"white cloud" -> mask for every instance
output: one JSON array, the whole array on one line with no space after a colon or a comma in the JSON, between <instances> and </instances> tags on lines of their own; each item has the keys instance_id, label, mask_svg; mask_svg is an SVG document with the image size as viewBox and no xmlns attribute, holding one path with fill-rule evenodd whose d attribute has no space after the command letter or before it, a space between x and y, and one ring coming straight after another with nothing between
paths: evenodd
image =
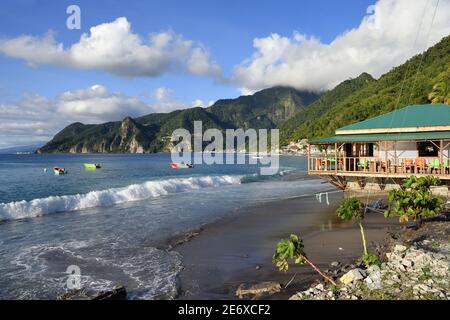
<instances>
[{"instance_id":1,"label":"white cloud","mask_svg":"<svg viewBox=\"0 0 450 320\"><path fill-rule=\"evenodd\" d=\"M210 61L209 53L202 45L185 39L180 35L170 31L150 34L147 40L132 32L131 25L125 17L121 17L112 22L98 25L90 28L90 34L84 33L78 42L68 48L64 48L63 44L56 41L52 31L41 37L25 35L10 39L0 40L0 52L8 56L25 60L32 66L45 65L53 65L63 67L79 69L102 70L116 75L133 77L142 76L157 76L167 72L184 72L195 75L202 75L220 77L222 73L221 68L216 64Z\"/></svg>"},{"instance_id":2,"label":"white cloud","mask_svg":"<svg viewBox=\"0 0 450 320\"><path fill-rule=\"evenodd\" d=\"M121 119L128 115L133 117L149 113L153 111L151 107L137 98L118 93L110 92L103 86L99 85L94 85L89 88L75 91L69 91L62 94L56 101L57 111L66 115L75 116L81 120L86 120L90 122L107 121L112 121Z\"/></svg>"},{"instance_id":3,"label":"white cloud","mask_svg":"<svg viewBox=\"0 0 450 320\"><path fill-rule=\"evenodd\" d=\"M25 93L19 102L11 103L0 103L0 148L15 145L27 145L37 142L48 141L59 131L72 122L95 123L102 123L108 121L118 121L127 116L135 117L155 112L169 112L175 110L201 106L205 106L202 100L196 99L191 104L179 102L173 95L173 90L163 87L157 88L153 93L153 102L145 102L136 97L130 96L117 92L111 92L105 87L97 84L84 89L69 91L63 93L54 99L49 99L42 96Z\"/></svg>"},{"instance_id":4,"label":"white cloud","mask_svg":"<svg viewBox=\"0 0 450 320\"><path fill-rule=\"evenodd\" d=\"M152 105L152 109L156 112L172 112L170 111L185 109L197 107L205 107L205 103L200 99L196 99L190 104L183 103L176 99L173 94L173 90L165 87L160 87L153 91L152 95L156 101Z\"/></svg>"},{"instance_id":5,"label":"white cloud","mask_svg":"<svg viewBox=\"0 0 450 320\"><path fill-rule=\"evenodd\" d=\"M162 101L166 100L170 98L172 94L172 90L168 88L164 87L160 87L154 90L153 95L157 101Z\"/></svg>"},{"instance_id":6,"label":"white cloud","mask_svg":"<svg viewBox=\"0 0 450 320\"><path fill-rule=\"evenodd\" d=\"M290 38L274 33L267 37L254 39L253 44L255 52L251 58L247 59L235 67L231 81L241 87L242 94L248 94L263 88L278 85L292 86L299 89L318 90L329 89L346 79L357 76L363 72L368 72L376 77L388 71L393 67L402 63L415 54L419 53L437 42L443 37L450 34L450 1L440 1L439 6L433 26L430 33L431 20L437 0L425 1L397 0L378 0L376 5L368 8L368 15L363 18L359 26L339 36L328 45L316 38L304 35L296 31ZM413 47L418 29L419 32L416 45Z\"/></svg>"},{"instance_id":7,"label":"white cloud","mask_svg":"<svg viewBox=\"0 0 450 320\"><path fill-rule=\"evenodd\" d=\"M197 99L192 102L192 107L204 107L205 105L205 104L201 99Z\"/></svg>"},{"instance_id":8,"label":"white cloud","mask_svg":"<svg viewBox=\"0 0 450 320\"><path fill-rule=\"evenodd\" d=\"M68 121L56 113L54 107L50 101L46 98L38 95L24 94L21 100L16 103L0 103L0 147L5 147L13 145L27 145L38 142L49 140L56 131L69 123Z\"/></svg>"}]
</instances>

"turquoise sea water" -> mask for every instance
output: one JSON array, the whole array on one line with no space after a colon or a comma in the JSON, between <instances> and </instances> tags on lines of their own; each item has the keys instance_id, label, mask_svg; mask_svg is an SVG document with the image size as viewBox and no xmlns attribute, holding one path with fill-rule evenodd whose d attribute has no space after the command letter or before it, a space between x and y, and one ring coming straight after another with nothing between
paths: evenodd
<instances>
[{"instance_id":1,"label":"turquoise sea water","mask_svg":"<svg viewBox=\"0 0 450 320\"><path fill-rule=\"evenodd\" d=\"M67 266L74 265L80 268L82 286L98 289L107 289L119 284L126 285L130 298L151 299L158 295L174 296L176 289L176 276L182 267L181 257L175 252L168 252L159 248L161 243L174 236L233 213L236 209L265 201L275 200L324 190L330 188L317 180L306 179L306 161L305 157L280 157L280 172L273 176L259 176L259 165L198 165L193 169L174 170L169 168L170 154L153 154L149 155L0 155L0 298L29 298L34 299L53 298L67 291ZM70 173L64 176L55 176L51 169L54 165L65 167ZM92 171L83 169L84 162L101 164L103 169Z\"/></svg>"}]
</instances>

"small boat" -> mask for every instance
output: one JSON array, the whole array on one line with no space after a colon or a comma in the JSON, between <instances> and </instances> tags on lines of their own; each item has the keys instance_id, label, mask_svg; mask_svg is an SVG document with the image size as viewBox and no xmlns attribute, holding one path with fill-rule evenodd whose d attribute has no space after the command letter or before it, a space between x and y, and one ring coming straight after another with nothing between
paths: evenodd
<instances>
[{"instance_id":1,"label":"small boat","mask_svg":"<svg viewBox=\"0 0 450 320\"><path fill-rule=\"evenodd\" d=\"M64 175L68 173L68 172L65 168L59 167L53 167L54 174L57 175Z\"/></svg>"},{"instance_id":2,"label":"small boat","mask_svg":"<svg viewBox=\"0 0 450 320\"><path fill-rule=\"evenodd\" d=\"M193 168L193 165L192 164L178 163L173 162L169 164L172 169L178 169L189 168Z\"/></svg>"},{"instance_id":3,"label":"small boat","mask_svg":"<svg viewBox=\"0 0 450 320\"><path fill-rule=\"evenodd\" d=\"M84 163L84 168L87 169L100 169L101 167L101 165L100 164Z\"/></svg>"}]
</instances>

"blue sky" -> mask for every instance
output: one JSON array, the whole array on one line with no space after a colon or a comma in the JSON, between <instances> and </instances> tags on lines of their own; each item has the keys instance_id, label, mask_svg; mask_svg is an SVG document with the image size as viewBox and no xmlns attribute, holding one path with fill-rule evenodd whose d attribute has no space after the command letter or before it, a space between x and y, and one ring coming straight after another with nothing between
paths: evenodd
<instances>
[{"instance_id":1,"label":"blue sky","mask_svg":"<svg viewBox=\"0 0 450 320\"><path fill-rule=\"evenodd\" d=\"M57 40L67 45L77 42L83 32L88 32L91 26L112 21L119 17L127 17L131 24L134 32L144 36L152 32L173 30L187 38L202 42L211 52L212 58L220 64L226 73L230 73L233 66L252 54L252 42L254 38L266 36L273 32L289 36L294 29L317 37L326 42L332 41L338 34L357 25L366 13L366 8L374 1L360 0L320 1L196 1L113 1L109 0L95 1L45 1L7 0L2 2L2 9L0 13L0 24L1 36L12 37L27 34L38 36L50 30L55 31ZM1 56L0 61L1 74L0 79L2 96L12 99L18 99L24 90L48 96L54 96L64 91L81 88L100 83L111 89L137 95L162 86L172 88L178 98L187 102L199 98L206 101L239 95L239 91L236 87L218 84L211 80L193 76L169 75L153 78L136 79L113 76L100 72L77 71L48 67L29 68L23 61ZM82 30L67 30L66 25L66 7L72 3L81 7Z\"/></svg>"},{"instance_id":2,"label":"blue sky","mask_svg":"<svg viewBox=\"0 0 450 320\"><path fill-rule=\"evenodd\" d=\"M3 0L0 5L0 118L0 147L21 144L31 135L35 141L44 141L72 121L97 122L119 119L128 113L133 116L153 112L168 112L175 109L196 106L206 106L220 98L231 98L276 85L287 85L306 90L320 91L329 89L345 79L356 76L365 71L378 76L415 54L424 50L449 33L450 9L449 0L442 0L436 20L431 26L431 10L436 1L379 0L245 1L167 0L163 1L113 0L79 1L29 0ZM66 8L73 3L81 8L81 30L68 30L66 26ZM151 33L162 39L172 39L161 49L150 38ZM113 49L119 43L129 43L128 49L107 51L110 42ZM423 22L423 30L416 29L418 20ZM45 122L46 117L57 123L51 126ZM418 31L420 40L413 46L414 39ZM431 37L426 37L429 26ZM91 109L101 104L97 111Z\"/></svg>"}]
</instances>

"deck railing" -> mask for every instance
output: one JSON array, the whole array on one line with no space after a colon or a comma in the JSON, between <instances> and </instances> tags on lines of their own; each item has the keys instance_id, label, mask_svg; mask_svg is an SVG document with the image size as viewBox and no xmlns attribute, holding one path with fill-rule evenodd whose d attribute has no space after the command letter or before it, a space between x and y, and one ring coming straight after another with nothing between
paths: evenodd
<instances>
[{"instance_id":1,"label":"deck railing","mask_svg":"<svg viewBox=\"0 0 450 320\"><path fill-rule=\"evenodd\" d=\"M370 157L351 157L319 155L310 155L308 159L308 171L312 173L354 173L358 172L363 173L383 173L387 174L391 173L410 174L425 174L450 175L450 158L443 159L437 158L398 158L385 160L384 158Z\"/></svg>"}]
</instances>

